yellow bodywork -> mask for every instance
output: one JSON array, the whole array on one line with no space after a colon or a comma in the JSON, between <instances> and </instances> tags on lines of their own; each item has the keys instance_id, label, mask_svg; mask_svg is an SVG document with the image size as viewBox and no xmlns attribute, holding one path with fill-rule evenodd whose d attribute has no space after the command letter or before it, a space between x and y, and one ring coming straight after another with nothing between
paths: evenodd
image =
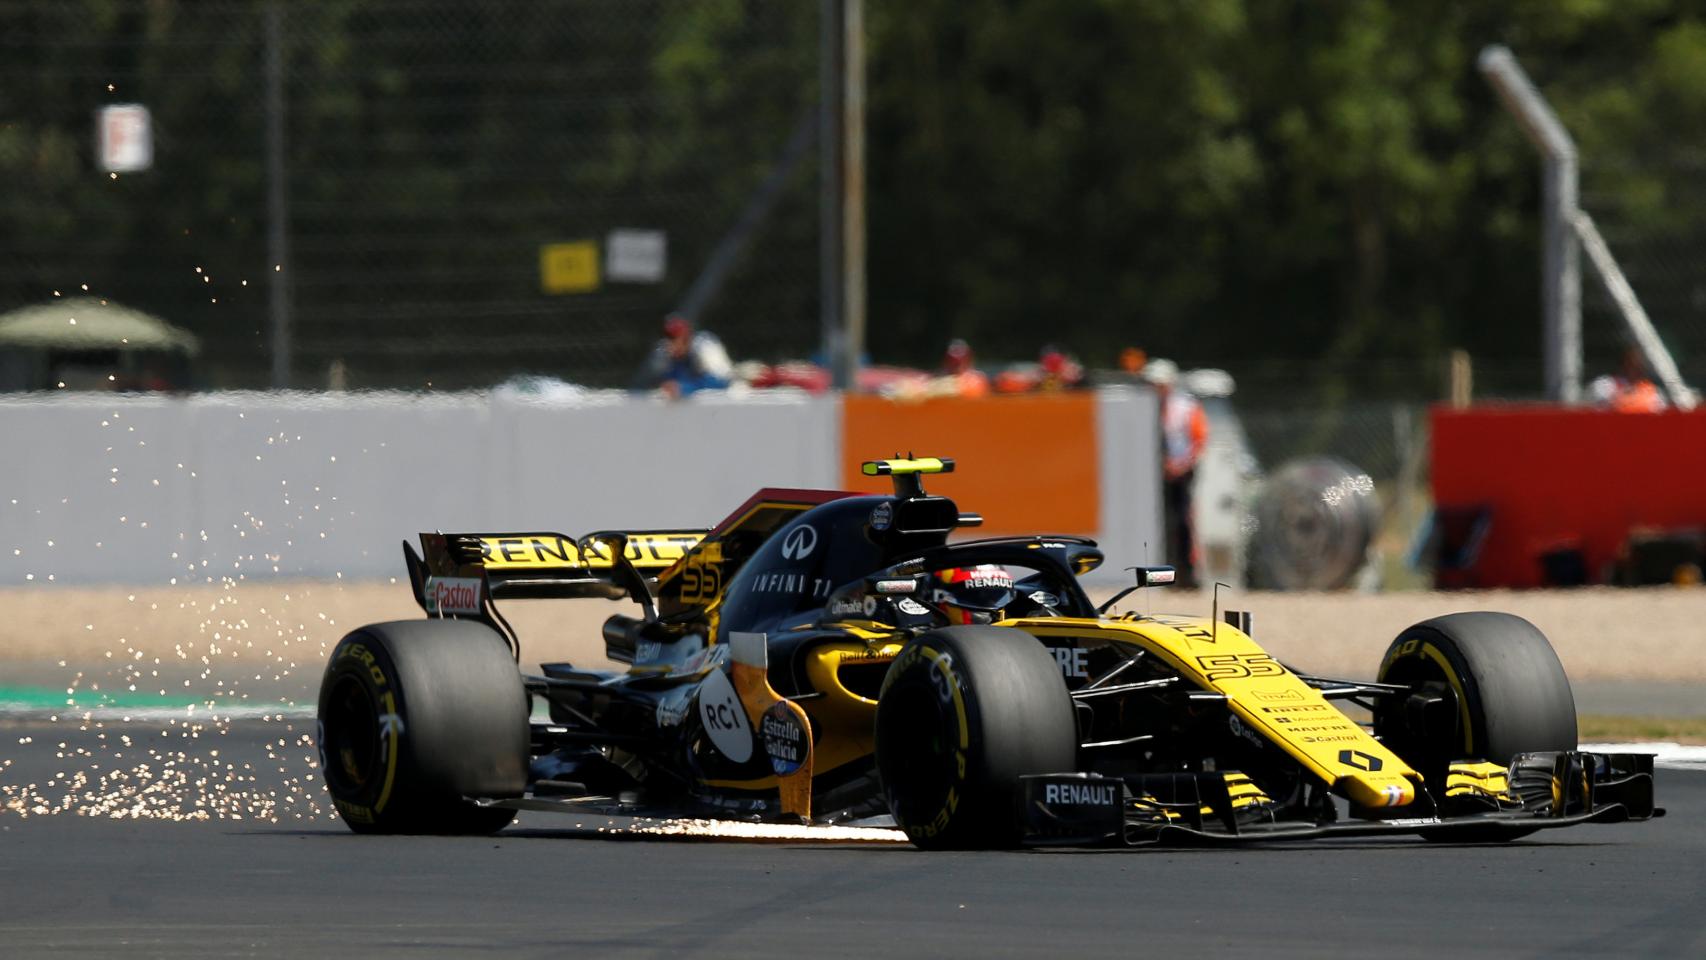
<instances>
[{"instance_id":1,"label":"yellow bodywork","mask_svg":"<svg viewBox=\"0 0 1706 960\"><path fill-rule=\"evenodd\" d=\"M1232 809L1236 811L1243 811L1251 807L1272 804L1272 800L1246 775L1240 772L1230 771L1222 774L1227 790ZM1177 821L1184 818L1184 814L1148 794L1131 798L1132 812L1145 815L1157 823ZM1218 813L1213 807L1205 805L1198 808L1198 815L1209 817Z\"/></svg>"},{"instance_id":2,"label":"yellow bodywork","mask_svg":"<svg viewBox=\"0 0 1706 960\"><path fill-rule=\"evenodd\" d=\"M843 625L849 636L844 640L833 640L815 646L805 654L804 668L812 689L823 695L799 701L814 733L812 770L819 775L843 765L869 757L874 751L874 724L877 701L847 688L840 673L844 665L887 667L904 647L891 628L874 622L863 625ZM778 777L769 776L749 781L710 781L707 785L752 790L764 790L779 787ZM740 691L744 702L747 695L744 689Z\"/></svg>"},{"instance_id":3,"label":"yellow bodywork","mask_svg":"<svg viewBox=\"0 0 1706 960\"><path fill-rule=\"evenodd\" d=\"M1501 802L1518 803L1519 799L1510 792L1509 770L1506 766L1484 761L1460 760L1450 764L1447 773L1445 796L1449 798L1472 796L1485 798Z\"/></svg>"},{"instance_id":4,"label":"yellow bodywork","mask_svg":"<svg viewBox=\"0 0 1706 960\"><path fill-rule=\"evenodd\" d=\"M1205 618L1158 616L1112 620L1057 618L1004 621L1002 625L1020 628L1040 638L1101 635L1115 642L1142 647L1205 691L1223 694L1233 715L1294 758L1301 765L1353 802L1366 807L1400 807L1414 802L1422 776L1347 717L1315 689L1284 668L1243 632Z\"/></svg>"},{"instance_id":5,"label":"yellow bodywork","mask_svg":"<svg viewBox=\"0 0 1706 960\"><path fill-rule=\"evenodd\" d=\"M812 688L825 694L802 702L821 736L816 748L819 752L818 770L828 770L870 755L874 750L874 723L877 700L849 690L840 674L843 667L852 665L887 666L904 647L890 632L879 632L850 627L851 639L817 646L806 654L805 671Z\"/></svg>"},{"instance_id":6,"label":"yellow bodywork","mask_svg":"<svg viewBox=\"0 0 1706 960\"><path fill-rule=\"evenodd\" d=\"M1155 616L1113 620L1065 618L1010 620L999 625L1019 628L1041 639L1099 637L1111 643L1144 648L1204 691L1222 694L1231 713L1348 799L1364 807L1402 807L1414 802L1422 776L1236 628L1199 618ZM813 767L820 774L869 756L874 751L873 728L877 700L848 689L841 671L848 664L888 665L903 649L902 638L889 626L871 621L841 624L848 637L815 645L804 654L804 670L811 689L821 694L801 701L816 734ZM1253 794L1235 789L1235 806L1269 801L1250 783ZM746 789L776 788L775 777L747 782L715 784ZM1463 777L1491 773L1460 764ZM1502 789L1489 781L1479 792L1497 796Z\"/></svg>"}]
</instances>

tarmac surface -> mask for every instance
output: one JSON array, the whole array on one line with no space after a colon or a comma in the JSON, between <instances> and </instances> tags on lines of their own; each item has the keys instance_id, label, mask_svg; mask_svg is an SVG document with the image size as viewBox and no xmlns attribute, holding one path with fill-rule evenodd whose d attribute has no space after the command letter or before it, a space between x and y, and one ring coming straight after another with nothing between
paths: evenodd
<instances>
[{"instance_id":1,"label":"tarmac surface","mask_svg":"<svg viewBox=\"0 0 1706 960\"><path fill-rule=\"evenodd\" d=\"M1184 955L1227 957L1698 957L1706 955L1706 769L1660 769L1657 790L1669 816L1651 822L1554 830L1501 846L1435 845L1412 839L1272 845L1225 850L1069 851L927 854L899 844L761 843L636 836L606 819L523 813L517 825L491 838L358 837L329 816L301 721L254 718L204 724L0 722L0 954L12 958L76 955L119 956L750 956L780 952L818 956L967 956Z\"/></svg>"}]
</instances>

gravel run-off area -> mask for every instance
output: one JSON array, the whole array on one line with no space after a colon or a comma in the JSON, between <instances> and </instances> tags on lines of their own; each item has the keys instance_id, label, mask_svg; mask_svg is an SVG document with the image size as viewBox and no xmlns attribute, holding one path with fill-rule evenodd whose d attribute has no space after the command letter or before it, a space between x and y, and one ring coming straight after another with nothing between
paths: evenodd
<instances>
[{"instance_id":1,"label":"gravel run-off area","mask_svg":"<svg viewBox=\"0 0 1706 960\"><path fill-rule=\"evenodd\" d=\"M286 688L313 686L330 647L349 629L368 622L422 617L405 583L283 582L272 581L147 588L9 588L0 593L0 685L59 682L74 677L78 686L195 695L230 694L282 683ZM1331 677L1371 678L1386 644L1408 624L1444 613L1469 610L1505 610L1533 621L1550 637L1572 679L1706 682L1706 588L1662 588L1468 593L1302 594L1221 592L1221 606L1252 611L1254 637L1293 668ZM501 607L523 638L524 666L560 659L591 667L606 666L599 627L614 611L638 615L634 604L585 600L510 602ZM1205 592L1151 590L1128 597L1121 610L1209 615L1212 598Z\"/></svg>"}]
</instances>

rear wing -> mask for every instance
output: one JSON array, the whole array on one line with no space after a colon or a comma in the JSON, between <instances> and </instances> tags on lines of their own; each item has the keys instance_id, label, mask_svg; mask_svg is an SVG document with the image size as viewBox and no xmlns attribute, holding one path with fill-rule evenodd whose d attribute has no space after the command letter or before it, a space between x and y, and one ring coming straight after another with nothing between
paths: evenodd
<instances>
[{"instance_id":1,"label":"rear wing","mask_svg":"<svg viewBox=\"0 0 1706 960\"><path fill-rule=\"evenodd\" d=\"M569 598L621 599L632 595L634 575L655 583L657 574L679 561L706 536L706 530L657 530L649 531L603 531L576 538L553 532L517 533L421 533L421 554L404 542L405 560L416 599L429 614L454 613L476 615L484 600L510 598L564 599ZM479 596L450 598L454 605L465 609L445 609L439 586L443 580L480 580ZM618 550L629 560L626 565L614 562ZM470 584L452 584L457 588L472 588Z\"/></svg>"},{"instance_id":2,"label":"rear wing","mask_svg":"<svg viewBox=\"0 0 1706 960\"><path fill-rule=\"evenodd\" d=\"M553 532L507 533L422 533L420 553L405 540L403 550L412 592L427 616L472 618L490 624L504 636L519 660L519 639L493 603L507 598L633 600L643 607L645 618L632 624L657 624L661 615L670 630L702 629L714 636L716 612L733 574L768 536L798 514L826 501L852 495L846 492L764 488L714 528L597 532L576 538ZM611 659L624 660L621 649L611 649Z\"/></svg>"}]
</instances>

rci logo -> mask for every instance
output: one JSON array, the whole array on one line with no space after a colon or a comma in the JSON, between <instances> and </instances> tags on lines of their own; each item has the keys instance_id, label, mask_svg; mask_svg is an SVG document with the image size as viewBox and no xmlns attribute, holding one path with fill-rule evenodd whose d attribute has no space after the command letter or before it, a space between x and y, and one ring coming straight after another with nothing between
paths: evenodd
<instances>
[{"instance_id":1,"label":"rci logo","mask_svg":"<svg viewBox=\"0 0 1706 960\"><path fill-rule=\"evenodd\" d=\"M1384 765L1381 759L1362 752L1347 749L1341 751L1338 756L1338 761L1345 766L1370 772L1380 771Z\"/></svg>"},{"instance_id":2,"label":"rci logo","mask_svg":"<svg viewBox=\"0 0 1706 960\"><path fill-rule=\"evenodd\" d=\"M784 559L791 560L802 560L811 554L815 548L818 537L814 527L802 524L791 531L783 541L781 552Z\"/></svg>"}]
</instances>

